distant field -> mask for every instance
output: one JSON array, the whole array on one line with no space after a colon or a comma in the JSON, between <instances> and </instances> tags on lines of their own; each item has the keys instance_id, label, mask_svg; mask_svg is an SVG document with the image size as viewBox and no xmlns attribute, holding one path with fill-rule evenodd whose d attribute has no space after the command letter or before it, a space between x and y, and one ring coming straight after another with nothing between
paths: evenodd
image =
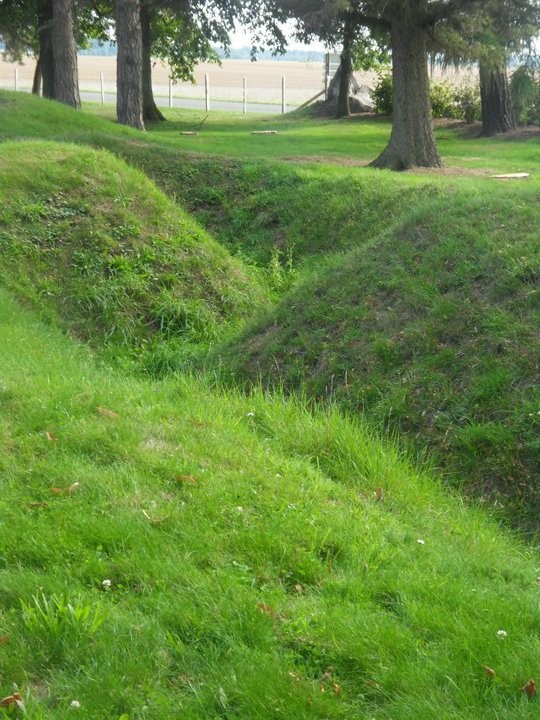
<instances>
[{"instance_id":1,"label":"distant field","mask_svg":"<svg viewBox=\"0 0 540 720\"><path fill-rule=\"evenodd\" d=\"M174 92L176 97L199 98L204 96L204 77L207 73L210 78L210 92L213 99L241 101L243 78L246 78L248 97L250 102L280 102L282 76L286 77L287 99L290 104L299 104L307 100L323 89L323 62L260 61L252 62L245 60L224 60L221 67L211 63L201 63L195 70L195 84L183 82L175 85ZM115 57L93 56L79 56L79 69L81 90L99 90L99 76L103 72L105 92L115 91L116 75L116 61ZM19 88L24 89L31 87L35 63L32 58L21 67L0 59L0 88L14 89L15 70L18 70ZM154 90L157 95L168 95L169 69L165 64L157 61L153 70ZM468 77L468 73L459 74L450 70L444 73L435 70L433 75L436 80L445 79L458 84ZM376 77L374 73L356 73L359 84L373 85Z\"/></svg>"},{"instance_id":2,"label":"distant field","mask_svg":"<svg viewBox=\"0 0 540 720\"><path fill-rule=\"evenodd\" d=\"M207 72L210 77L211 94L217 99L241 100L243 78L246 78L248 94L251 101L279 102L281 97L281 88L282 76L286 76L287 95L290 102L302 102L310 98L323 88L323 64L280 61L268 61L224 60L221 67L215 64L203 63L196 68L195 75L196 84L182 82L175 85L175 95L187 97L201 97L204 91L204 77ZM91 56L79 56L80 85L82 89L95 90L99 88L99 73L103 73L106 92L114 90L116 79L116 61L115 57ZM22 67L0 60L0 88L14 89L15 68L18 68L19 86L28 89L31 85L36 61L29 59ZM153 71L154 89L157 94L168 94L169 67L157 61Z\"/></svg>"}]
</instances>

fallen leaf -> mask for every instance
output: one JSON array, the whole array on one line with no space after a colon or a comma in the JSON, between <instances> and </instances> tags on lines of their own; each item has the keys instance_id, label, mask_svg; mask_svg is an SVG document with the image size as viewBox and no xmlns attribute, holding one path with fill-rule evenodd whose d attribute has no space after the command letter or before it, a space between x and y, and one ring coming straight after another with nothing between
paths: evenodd
<instances>
[{"instance_id":1,"label":"fallen leaf","mask_svg":"<svg viewBox=\"0 0 540 720\"><path fill-rule=\"evenodd\" d=\"M210 425L209 424L203 421L196 419L190 419L190 423L195 427L202 428L207 427Z\"/></svg>"},{"instance_id":2,"label":"fallen leaf","mask_svg":"<svg viewBox=\"0 0 540 720\"><path fill-rule=\"evenodd\" d=\"M55 442L57 439L53 432L45 431L45 435L48 441L51 442Z\"/></svg>"},{"instance_id":3,"label":"fallen leaf","mask_svg":"<svg viewBox=\"0 0 540 720\"><path fill-rule=\"evenodd\" d=\"M52 486L51 491L55 494L66 494L70 495L79 487L79 483L76 482L66 487L58 487Z\"/></svg>"},{"instance_id":4,"label":"fallen leaf","mask_svg":"<svg viewBox=\"0 0 540 720\"><path fill-rule=\"evenodd\" d=\"M483 669L488 676L492 679L496 678L496 674L495 670L488 666L483 666Z\"/></svg>"},{"instance_id":5,"label":"fallen leaf","mask_svg":"<svg viewBox=\"0 0 540 720\"><path fill-rule=\"evenodd\" d=\"M379 502L383 500L383 490L381 487L377 487L374 491L374 495L377 502Z\"/></svg>"},{"instance_id":6,"label":"fallen leaf","mask_svg":"<svg viewBox=\"0 0 540 720\"><path fill-rule=\"evenodd\" d=\"M196 485L197 481L195 477L191 475L179 475L174 478L179 482L192 485Z\"/></svg>"},{"instance_id":7,"label":"fallen leaf","mask_svg":"<svg viewBox=\"0 0 540 720\"><path fill-rule=\"evenodd\" d=\"M536 683L534 679L531 679L520 689L527 694L529 698L530 698L534 697L537 693L537 687Z\"/></svg>"},{"instance_id":8,"label":"fallen leaf","mask_svg":"<svg viewBox=\"0 0 540 720\"><path fill-rule=\"evenodd\" d=\"M263 613L268 615L273 618L279 617L277 612L274 608L269 605L265 604L267 603L259 602L261 603L257 603L257 608Z\"/></svg>"},{"instance_id":9,"label":"fallen leaf","mask_svg":"<svg viewBox=\"0 0 540 720\"><path fill-rule=\"evenodd\" d=\"M0 707L10 707L15 706L20 708L24 708L24 704L23 699L20 693L16 692L11 695L7 696L0 700Z\"/></svg>"},{"instance_id":10,"label":"fallen leaf","mask_svg":"<svg viewBox=\"0 0 540 720\"><path fill-rule=\"evenodd\" d=\"M303 586L300 584L298 583L294 585L294 588L297 593L302 593L303 591Z\"/></svg>"},{"instance_id":11,"label":"fallen leaf","mask_svg":"<svg viewBox=\"0 0 540 720\"><path fill-rule=\"evenodd\" d=\"M10 636L9 635L5 635L0 637L0 645L7 643L10 640Z\"/></svg>"},{"instance_id":12,"label":"fallen leaf","mask_svg":"<svg viewBox=\"0 0 540 720\"><path fill-rule=\"evenodd\" d=\"M98 413L104 416L112 418L118 418L119 414L103 407L97 406L96 409Z\"/></svg>"},{"instance_id":13,"label":"fallen leaf","mask_svg":"<svg viewBox=\"0 0 540 720\"><path fill-rule=\"evenodd\" d=\"M341 693L342 688L338 683L334 683L333 686L333 690L336 695L342 694Z\"/></svg>"}]
</instances>

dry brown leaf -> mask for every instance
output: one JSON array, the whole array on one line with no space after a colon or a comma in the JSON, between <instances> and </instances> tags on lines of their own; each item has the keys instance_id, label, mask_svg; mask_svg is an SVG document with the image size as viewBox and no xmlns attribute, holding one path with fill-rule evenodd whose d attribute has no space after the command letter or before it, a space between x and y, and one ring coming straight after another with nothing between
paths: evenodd
<instances>
[{"instance_id":1,"label":"dry brown leaf","mask_svg":"<svg viewBox=\"0 0 540 720\"><path fill-rule=\"evenodd\" d=\"M527 694L529 698L533 697L537 694L538 690L537 689L537 685L534 679L531 679L520 689Z\"/></svg>"},{"instance_id":2,"label":"dry brown leaf","mask_svg":"<svg viewBox=\"0 0 540 720\"><path fill-rule=\"evenodd\" d=\"M383 489L384 488L378 487L374 490L374 495L377 502L378 502L382 501L384 496Z\"/></svg>"},{"instance_id":3,"label":"dry brown leaf","mask_svg":"<svg viewBox=\"0 0 540 720\"><path fill-rule=\"evenodd\" d=\"M334 683L333 686L333 690L336 695L342 694L341 693L342 688L338 683Z\"/></svg>"},{"instance_id":4,"label":"dry brown leaf","mask_svg":"<svg viewBox=\"0 0 540 720\"><path fill-rule=\"evenodd\" d=\"M51 442L55 442L57 439L53 432L45 431L45 435L48 441Z\"/></svg>"},{"instance_id":5,"label":"dry brown leaf","mask_svg":"<svg viewBox=\"0 0 540 720\"><path fill-rule=\"evenodd\" d=\"M258 603L257 604L257 608L263 613L268 615L273 618L279 617L277 612L274 608L267 604L262 602Z\"/></svg>"},{"instance_id":6,"label":"dry brown leaf","mask_svg":"<svg viewBox=\"0 0 540 720\"><path fill-rule=\"evenodd\" d=\"M5 635L0 637L0 645L5 644L10 640L10 636L9 635Z\"/></svg>"},{"instance_id":7,"label":"dry brown leaf","mask_svg":"<svg viewBox=\"0 0 540 720\"><path fill-rule=\"evenodd\" d=\"M24 707L23 697L17 692L11 695L7 696L0 700L0 707L11 707L15 706L20 708Z\"/></svg>"},{"instance_id":8,"label":"dry brown leaf","mask_svg":"<svg viewBox=\"0 0 540 720\"><path fill-rule=\"evenodd\" d=\"M191 475L178 475L174 478L179 482L191 485L196 485L197 481L195 477Z\"/></svg>"},{"instance_id":9,"label":"dry brown leaf","mask_svg":"<svg viewBox=\"0 0 540 720\"><path fill-rule=\"evenodd\" d=\"M112 418L118 418L119 414L115 412L103 407L97 406L96 409L98 413L104 416Z\"/></svg>"},{"instance_id":10,"label":"dry brown leaf","mask_svg":"<svg viewBox=\"0 0 540 720\"><path fill-rule=\"evenodd\" d=\"M203 421L196 419L190 419L190 423L195 427L200 428L208 427L210 425L209 424Z\"/></svg>"},{"instance_id":11,"label":"dry brown leaf","mask_svg":"<svg viewBox=\"0 0 540 720\"><path fill-rule=\"evenodd\" d=\"M58 487L52 486L51 491L55 494L66 494L70 495L79 487L79 483L76 482L66 487Z\"/></svg>"},{"instance_id":12,"label":"dry brown leaf","mask_svg":"<svg viewBox=\"0 0 540 720\"><path fill-rule=\"evenodd\" d=\"M483 669L486 674L492 679L493 679L496 677L496 673L494 669L488 666L483 666Z\"/></svg>"},{"instance_id":13,"label":"dry brown leaf","mask_svg":"<svg viewBox=\"0 0 540 720\"><path fill-rule=\"evenodd\" d=\"M294 588L297 593L302 593L303 591L304 590L302 585L298 583L294 585Z\"/></svg>"}]
</instances>

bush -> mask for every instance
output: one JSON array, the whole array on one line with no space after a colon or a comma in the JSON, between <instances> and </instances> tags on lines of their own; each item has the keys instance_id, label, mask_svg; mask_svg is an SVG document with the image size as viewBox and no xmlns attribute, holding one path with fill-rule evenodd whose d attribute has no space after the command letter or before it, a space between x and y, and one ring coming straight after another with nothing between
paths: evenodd
<instances>
[{"instance_id":1,"label":"bush","mask_svg":"<svg viewBox=\"0 0 540 720\"><path fill-rule=\"evenodd\" d=\"M372 91L372 95L375 105L375 113L383 115L392 115L393 111L393 93L392 74L390 69L387 68L378 73L377 83Z\"/></svg>"},{"instance_id":2,"label":"bush","mask_svg":"<svg viewBox=\"0 0 540 720\"><path fill-rule=\"evenodd\" d=\"M470 85L456 88L447 81L439 83L430 83L430 99L433 118L447 118L464 119L468 124L480 118L480 96L478 87ZM393 111L393 92L391 71L387 69L378 74L378 79L372 94L375 105L376 114L391 115Z\"/></svg>"},{"instance_id":3,"label":"bush","mask_svg":"<svg viewBox=\"0 0 540 720\"><path fill-rule=\"evenodd\" d=\"M510 83L510 88L514 112L516 119L519 124L527 124L531 125L540 124L540 74L538 70L528 65L521 65L512 75Z\"/></svg>"},{"instance_id":4,"label":"bush","mask_svg":"<svg viewBox=\"0 0 540 720\"><path fill-rule=\"evenodd\" d=\"M456 117L464 120L468 125L481 118L481 107L479 86L477 85L464 85L455 90L455 101L457 113Z\"/></svg>"},{"instance_id":5,"label":"bush","mask_svg":"<svg viewBox=\"0 0 540 720\"><path fill-rule=\"evenodd\" d=\"M430 83L430 99L432 114L433 118L457 118L457 109L455 97L456 93L455 89L447 80L440 83Z\"/></svg>"}]
</instances>

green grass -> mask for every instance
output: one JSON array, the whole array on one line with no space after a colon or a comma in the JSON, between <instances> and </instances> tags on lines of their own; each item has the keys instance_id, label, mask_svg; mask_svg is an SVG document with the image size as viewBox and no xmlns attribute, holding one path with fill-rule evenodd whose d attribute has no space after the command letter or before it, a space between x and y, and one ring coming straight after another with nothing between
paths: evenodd
<instances>
[{"instance_id":1,"label":"green grass","mask_svg":"<svg viewBox=\"0 0 540 720\"><path fill-rule=\"evenodd\" d=\"M186 154L172 124L143 136L99 118L31 98L0 92L0 546L0 699L18 689L25 701L25 713L0 708L0 717L22 714L32 720L72 718L126 720L202 719L491 720L538 717L538 700L521 689L539 677L538 554L495 525L484 510L448 492L434 473L419 469L404 455L402 438L383 443L356 415L346 418L333 401L324 410L294 396L223 388L210 354L207 375L161 373L229 338L229 364L339 402L447 455L471 482L490 466L493 486L525 484L516 494L531 503L535 412L534 304L539 182L500 186L491 181L392 174L321 164L267 162L272 146L246 132L267 123L214 114L201 137L200 155ZM356 147L370 154L388 131L387 122L337 124L287 117L277 138L284 153L293 127L296 156ZM504 145L492 155L497 169L513 169L529 153L528 167L538 167L530 141ZM467 142L449 130L454 147L466 155ZM230 344L234 330L243 332L243 344ZM185 210L215 234L216 242Z\"/></svg>"},{"instance_id":2,"label":"green grass","mask_svg":"<svg viewBox=\"0 0 540 720\"><path fill-rule=\"evenodd\" d=\"M464 487L488 497L498 506L512 498L509 514L536 524L538 497L537 393L535 284L538 276L536 229L540 223L538 175L540 142L535 138L513 141L466 138L461 129L439 129L449 163L455 155L488 171L528 169L534 177L517 183L501 183L478 176L396 174L327 164L267 161L262 155L278 157L293 133L295 156L337 161L344 153L373 155L385 140L389 125L382 120L318 121L304 116L257 118L212 112L198 138L179 136L180 128L198 121L197 114L173 111L173 121L152 127L146 136L103 120L31 98L5 93L0 133L6 138L38 134L106 147L143 171L176 200L239 259L238 272L250 278L235 296L234 321L245 312L246 287L257 297L281 299L277 309L267 302L266 314L258 313L241 335L242 353L234 338L215 355L222 367L252 379L263 378L292 389L302 387L314 397L336 399L349 410L365 412L384 431L398 432L422 457L428 449L440 466ZM167 304L165 331L172 312L177 338L166 332L149 341L147 318L142 324L132 319L131 306L121 311L134 341L144 345L143 366L155 373L179 366L222 336L221 312L206 311L207 291L193 303ZM132 279L130 273L118 277L118 293L107 306L114 309L123 301L124 283ZM280 122L278 136L251 136L251 130ZM146 284L152 326L159 310L150 296L152 285ZM54 291L63 298L67 292L61 279ZM195 143L198 154L184 152L189 143ZM256 279L247 265L260 267ZM94 105L95 112L110 112ZM71 302L61 312L69 314Z\"/></svg>"},{"instance_id":3,"label":"green grass","mask_svg":"<svg viewBox=\"0 0 540 720\"><path fill-rule=\"evenodd\" d=\"M0 451L2 534L0 544L0 692L7 696L16 684L25 699L28 718L69 718L76 699L85 718L336 718L402 719L536 717L539 703L519 689L538 674L539 634L535 561L529 552L491 525L482 513L445 494L432 479L413 470L394 450L375 441L364 429L333 412L311 414L299 403L256 393L248 397L211 388L206 380L182 376L158 382L126 377L97 366L87 352L16 305L2 292L0 307L1 446ZM485 673L485 664L497 672L493 680Z\"/></svg>"},{"instance_id":4,"label":"green grass","mask_svg":"<svg viewBox=\"0 0 540 720\"><path fill-rule=\"evenodd\" d=\"M157 190L147 177L104 151L42 141L4 143L0 163L3 182L0 191L0 280L20 297L54 314L58 322L95 346L110 345L111 355L122 345L134 352L150 353L160 341L175 347L178 353L188 345L211 343L220 332L263 303L265 293L255 276L217 244L189 216Z\"/></svg>"},{"instance_id":5,"label":"green grass","mask_svg":"<svg viewBox=\"0 0 540 720\"><path fill-rule=\"evenodd\" d=\"M264 318L244 331L239 352L237 341L221 354L226 366L234 366L242 375L293 388L303 387L314 397L330 397L355 412L363 412L377 423L412 441L417 448L430 450L439 465L480 494L490 495L497 505L512 497L514 517L528 515L534 528L540 509L538 481L540 401L537 390L539 345L538 329L538 236L540 197L537 184L504 187L465 183L449 196L424 199L416 210L356 249L329 258L316 273L309 273Z\"/></svg>"}]
</instances>

